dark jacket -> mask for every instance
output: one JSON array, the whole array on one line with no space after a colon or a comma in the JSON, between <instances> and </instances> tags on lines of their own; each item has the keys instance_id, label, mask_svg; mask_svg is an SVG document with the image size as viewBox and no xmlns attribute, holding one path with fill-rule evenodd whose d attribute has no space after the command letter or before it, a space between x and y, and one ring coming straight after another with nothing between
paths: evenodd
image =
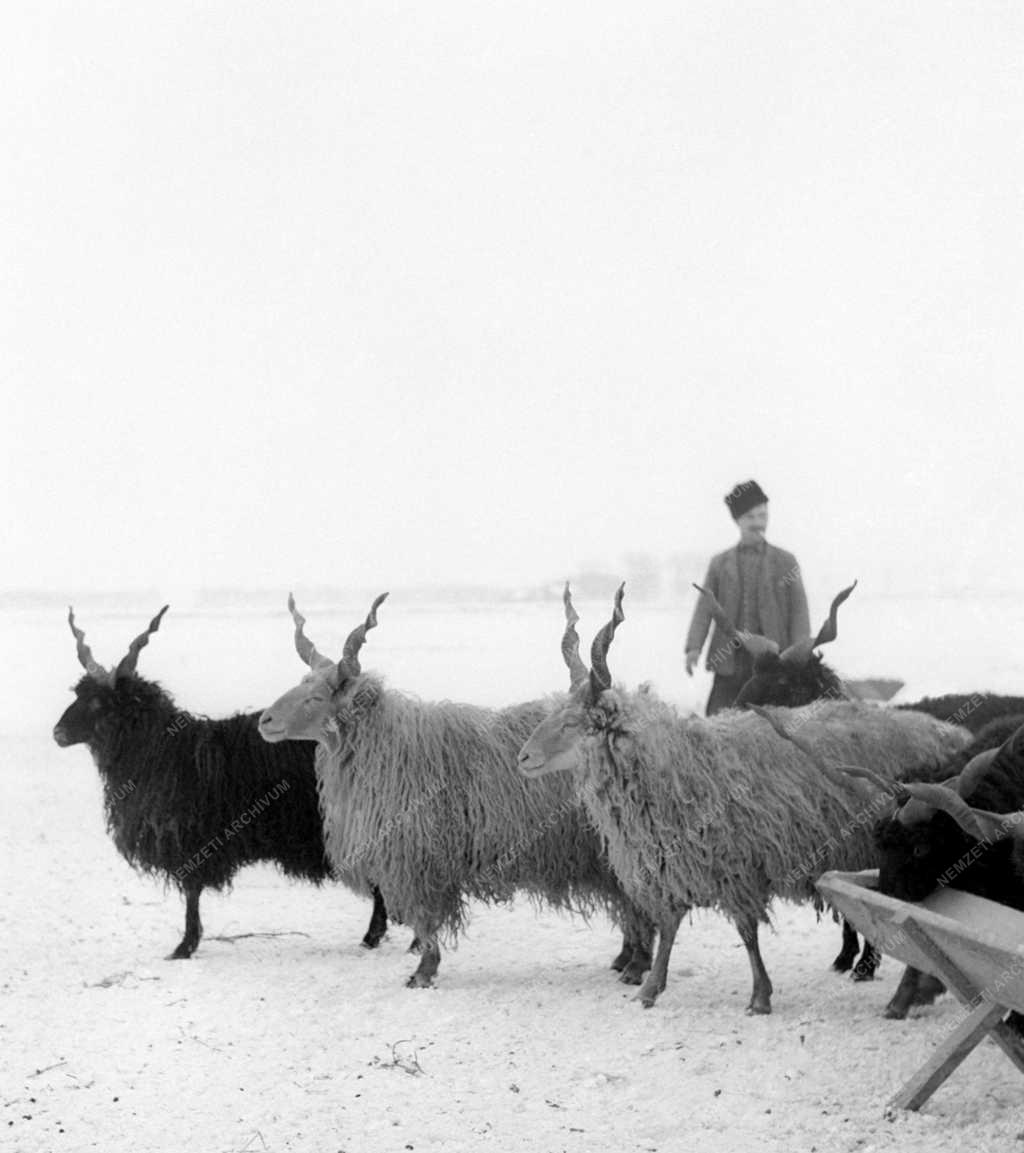
<instances>
[{"instance_id":1,"label":"dark jacket","mask_svg":"<svg viewBox=\"0 0 1024 1153\"><path fill-rule=\"evenodd\" d=\"M762 634L777 642L783 648L810 635L808 607L798 562L792 554L766 542L764 558L760 568L756 603ZM740 617L740 585L738 545L712 557L703 585L714 594L731 620L739 627ZM717 625L713 628L706 668L717 675L731 675L735 670L734 647ZM699 597L687 635L685 651L701 650L713 619L705 597Z\"/></svg>"}]
</instances>

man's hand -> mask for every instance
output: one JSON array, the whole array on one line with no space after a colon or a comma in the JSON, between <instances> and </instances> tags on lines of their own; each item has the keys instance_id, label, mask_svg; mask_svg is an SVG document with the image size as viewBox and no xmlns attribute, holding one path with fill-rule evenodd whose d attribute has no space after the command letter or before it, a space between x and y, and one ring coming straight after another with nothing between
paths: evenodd
<instances>
[{"instance_id":1,"label":"man's hand","mask_svg":"<svg viewBox=\"0 0 1024 1153\"><path fill-rule=\"evenodd\" d=\"M694 668L697 666L700 656L700 650L690 650L686 652L685 661L685 666L686 674L692 677Z\"/></svg>"}]
</instances>

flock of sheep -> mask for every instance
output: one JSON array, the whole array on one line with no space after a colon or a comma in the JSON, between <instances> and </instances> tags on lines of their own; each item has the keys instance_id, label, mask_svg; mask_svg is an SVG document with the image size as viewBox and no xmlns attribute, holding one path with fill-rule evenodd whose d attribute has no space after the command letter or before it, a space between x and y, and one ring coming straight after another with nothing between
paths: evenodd
<instances>
[{"instance_id":1,"label":"flock of sheep","mask_svg":"<svg viewBox=\"0 0 1024 1153\"><path fill-rule=\"evenodd\" d=\"M173 882L185 896L185 931L171 958L190 958L203 936L198 905L203 888L221 889L243 866L264 860L315 884L334 879L375 902L363 945L377 946L391 918L411 927L420 957L409 986L430 986L439 968L441 940L461 932L470 900L505 901L520 893L563 910L606 912L622 928L623 948L612 964L648 1008L665 988L670 956L682 918L692 908L717 909L735 923L753 972L750 1013L770 1013L772 984L759 951L758 930L775 898L821 904L814 882L824 870L880 867L880 889L899 898L917 901L943 882L1024 910L1024 826L1014 817L1024 806L1024 700L949 696L893 709L848 700L841 681L813 650L836 638L840 593L816 638L781 654L770 642L734 630L716 603L711 606L728 632L756 653L754 675L735 708L708 719L683 715L645 687L631 692L613 685L607 654L623 617L621 587L610 619L593 641L589 669L580 656L575 614L567 586L561 648L569 673L569 693L502 709L414 699L362 671L359 655L385 596L378 597L336 661L318 652L291 597L296 649L308 669L301 681L261 713L213 720L178 711L169 693L137 672L138 655L160 625L163 609L110 670L99 665L69 612L83 674L53 733L58 745L87 744L101 774L108 831L128 863ZM886 1012L897 1017L940 992L939 982L908 970ZM857 961L857 936L847 925L836 967L870 979L879 958L869 942ZM976 866L958 870L956 863L984 842Z\"/></svg>"}]
</instances>

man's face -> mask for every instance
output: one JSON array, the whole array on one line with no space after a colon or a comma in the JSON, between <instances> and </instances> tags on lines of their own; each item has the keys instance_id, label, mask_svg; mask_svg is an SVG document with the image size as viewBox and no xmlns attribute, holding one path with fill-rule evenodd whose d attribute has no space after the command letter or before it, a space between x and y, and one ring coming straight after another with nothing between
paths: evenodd
<instances>
[{"instance_id":1,"label":"man's face","mask_svg":"<svg viewBox=\"0 0 1024 1153\"><path fill-rule=\"evenodd\" d=\"M768 507L766 502L752 508L738 517L736 521L743 543L754 544L760 542L764 537L768 522Z\"/></svg>"}]
</instances>

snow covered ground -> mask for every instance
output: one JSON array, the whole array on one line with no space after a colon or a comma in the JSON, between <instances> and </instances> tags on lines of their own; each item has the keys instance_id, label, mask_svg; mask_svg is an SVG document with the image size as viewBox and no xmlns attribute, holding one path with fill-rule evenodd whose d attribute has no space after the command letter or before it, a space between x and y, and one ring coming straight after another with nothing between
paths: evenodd
<instances>
[{"instance_id":1,"label":"snow covered ground","mask_svg":"<svg viewBox=\"0 0 1024 1153\"><path fill-rule=\"evenodd\" d=\"M435 990L406 990L408 931L398 925L375 954L358 947L371 910L344 890L293 885L264 867L241 873L232 894L203 896L204 942L188 963L162 960L180 937L184 914L177 895L131 873L103 832L98 776L84 748L58 749L49 734L80 672L65 621L50 609L4 613L3 725L0 731L0 841L5 894L0 911L0 1147L28 1153L58 1150L346 1153L492 1149L515 1151L776 1151L780 1153L1015 1149L1024 1138L1021 1078L990 1042L980 1047L920 1113L884 1117L885 1100L923 1061L959 1017L950 997L901 1024L880 1018L900 971L887 959L875 983L858 986L828 971L839 942L839 929L805 909L781 906L762 946L776 988L772 1017L746 1018L750 973L735 931L717 916L701 914L681 930L668 989L654 1010L643 1011L607 967L618 942L608 923L576 920L523 904L478 910L459 948L446 951ZM466 613L389 605L363 654L396 688L496 704L563 687L551 605ZM851 626L833 647L835 664L848 675L899 674L918 691L1024 688L1020 644L1002 640L992 662L993 637L1020 631L1020 619L1003 604L924 604L879 605L860 641ZM284 615L172 613L140 658L140 671L165 683L184 707L216 714L266 703L302 673ZM707 685L680 677L678 654L685 612L635 607L617 639L611 668L629 684L650 677L669 699L695 705ZM115 660L154 609L80 617L99 661ZM331 654L365 607L308 610L310 635ZM603 609L581 605L585 626L599 627Z\"/></svg>"}]
</instances>

